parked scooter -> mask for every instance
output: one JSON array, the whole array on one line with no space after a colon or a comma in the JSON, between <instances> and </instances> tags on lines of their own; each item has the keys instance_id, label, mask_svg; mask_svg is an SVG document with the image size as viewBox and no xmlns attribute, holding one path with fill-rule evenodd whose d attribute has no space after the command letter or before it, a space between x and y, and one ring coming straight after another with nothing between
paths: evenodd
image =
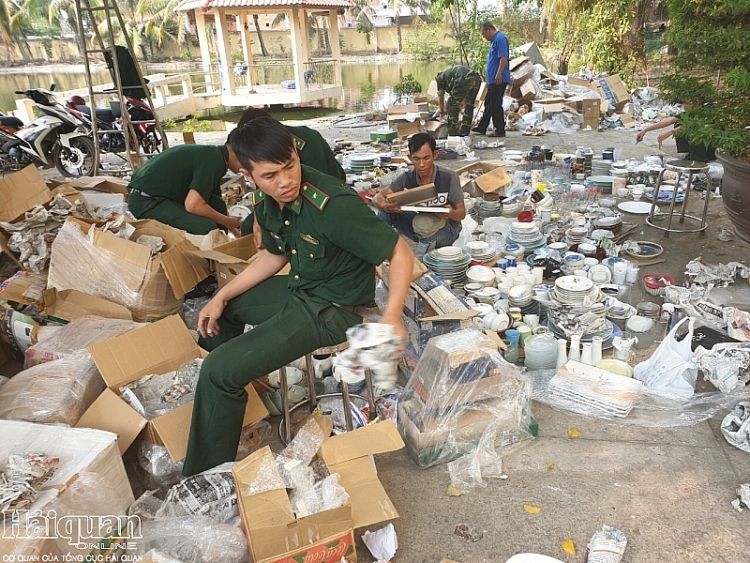
<instances>
[{"instance_id":1,"label":"parked scooter","mask_svg":"<svg viewBox=\"0 0 750 563\"><path fill-rule=\"evenodd\" d=\"M142 151L147 157L161 151L161 139L156 131L156 126L153 113L148 105L141 100L130 96L125 96L127 110L129 118L132 123L136 138L130 140L130 145L134 149L136 144L140 145ZM107 153L120 153L126 149L122 120L121 105L119 101L110 101L110 108L94 108L98 131L116 131L108 133L98 133L100 150ZM85 124L89 136L93 133L91 109L81 96L75 95L66 99L65 108Z\"/></svg>"},{"instance_id":2,"label":"parked scooter","mask_svg":"<svg viewBox=\"0 0 750 563\"><path fill-rule=\"evenodd\" d=\"M39 117L13 134L3 143L2 152L6 154L11 164L18 169L30 164L47 167L54 165L61 174L68 177L93 176L97 170L98 158L94 144L79 128L84 127L83 123L73 115L62 105L58 103L53 93L48 89L34 88L14 93L31 98L39 108Z\"/></svg>"}]
</instances>

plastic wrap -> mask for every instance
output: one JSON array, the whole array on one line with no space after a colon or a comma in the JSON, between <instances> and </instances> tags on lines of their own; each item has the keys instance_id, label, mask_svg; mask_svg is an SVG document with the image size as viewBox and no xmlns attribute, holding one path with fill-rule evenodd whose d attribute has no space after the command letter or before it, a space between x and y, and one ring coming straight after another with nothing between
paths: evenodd
<instances>
[{"instance_id":1,"label":"plastic wrap","mask_svg":"<svg viewBox=\"0 0 750 563\"><path fill-rule=\"evenodd\" d=\"M166 489L180 482L183 478L182 472L183 466L183 460L176 463L172 462L169 452L165 447L143 441L141 441L139 446L138 455L139 462L141 466L147 473L147 486L150 488Z\"/></svg>"},{"instance_id":2,"label":"plastic wrap","mask_svg":"<svg viewBox=\"0 0 750 563\"><path fill-rule=\"evenodd\" d=\"M240 524L235 485L231 469L235 462L223 464L204 472L187 478L171 488L167 494L164 504L157 516L173 516L196 515L206 516L220 523Z\"/></svg>"},{"instance_id":3,"label":"plastic wrap","mask_svg":"<svg viewBox=\"0 0 750 563\"><path fill-rule=\"evenodd\" d=\"M141 538L130 542L135 544L135 549L128 551L128 555L141 556L156 548L166 555L185 563L242 563L247 557L247 545L241 528L227 524L218 523L208 518L199 516L182 516L184 517L147 520L141 522Z\"/></svg>"},{"instance_id":4,"label":"plastic wrap","mask_svg":"<svg viewBox=\"0 0 750 563\"><path fill-rule=\"evenodd\" d=\"M737 448L750 453L750 402L744 401L738 403L730 413L726 415L721 424L721 431L727 441L732 445Z\"/></svg>"},{"instance_id":5,"label":"plastic wrap","mask_svg":"<svg viewBox=\"0 0 750 563\"><path fill-rule=\"evenodd\" d=\"M315 474L310 464L326 437L324 431L315 419L311 418L298 432L294 438L289 444L276 458L276 467L287 489L311 489L315 484Z\"/></svg>"},{"instance_id":6,"label":"plastic wrap","mask_svg":"<svg viewBox=\"0 0 750 563\"><path fill-rule=\"evenodd\" d=\"M107 387L87 350L78 350L66 358L35 366L16 375L0 389L0 418L50 424L59 423L74 426L86 410Z\"/></svg>"},{"instance_id":7,"label":"plastic wrap","mask_svg":"<svg viewBox=\"0 0 750 563\"><path fill-rule=\"evenodd\" d=\"M0 390L2 390L2 388L9 380L9 378L4 376L0 376Z\"/></svg>"},{"instance_id":8,"label":"plastic wrap","mask_svg":"<svg viewBox=\"0 0 750 563\"><path fill-rule=\"evenodd\" d=\"M40 341L26 350L24 368L26 369L42 363L67 357L75 351L86 348L91 345L105 340L142 326L141 324L126 320L105 318L93 316L89 316L76 319L55 331L50 337Z\"/></svg>"},{"instance_id":9,"label":"plastic wrap","mask_svg":"<svg viewBox=\"0 0 750 563\"><path fill-rule=\"evenodd\" d=\"M295 489L290 496L290 501L296 517L300 518L342 506L348 502L349 496L345 489L339 483L339 474L332 474L322 480L315 483L312 487Z\"/></svg>"},{"instance_id":10,"label":"plastic wrap","mask_svg":"<svg viewBox=\"0 0 750 563\"><path fill-rule=\"evenodd\" d=\"M375 395L387 394L394 390L398 379L397 366L400 355L398 348L401 340L395 333L390 325L378 323L365 323L349 328L347 332L348 348L337 355L333 357L334 375L337 380L352 384L360 382L365 375L364 370L369 369L371 373L373 388Z\"/></svg>"},{"instance_id":11,"label":"plastic wrap","mask_svg":"<svg viewBox=\"0 0 750 563\"><path fill-rule=\"evenodd\" d=\"M204 296L194 299L184 300L182 311L182 316L188 329L194 330L197 329L199 313L208 303L213 298L209 296Z\"/></svg>"},{"instance_id":12,"label":"plastic wrap","mask_svg":"<svg viewBox=\"0 0 750 563\"><path fill-rule=\"evenodd\" d=\"M203 359L197 358L184 363L178 370L162 374L150 374L120 387L121 397L145 418L152 420L178 407L192 402Z\"/></svg>"},{"instance_id":13,"label":"plastic wrap","mask_svg":"<svg viewBox=\"0 0 750 563\"><path fill-rule=\"evenodd\" d=\"M750 388L739 388L729 395L719 392L695 393L690 399L682 400L653 391L643 386L628 415L624 417L608 413L600 408L593 408L588 404L561 397L550 388L550 382L556 374L556 370L529 371L525 374L532 386L532 398L551 407L573 413L604 420L624 426L651 427L674 427L691 426L720 415L733 408L738 401L750 400Z\"/></svg>"},{"instance_id":14,"label":"plastic wrap","mask_svg":"<svg viewBox=\"0 0 750 563\"><path fill-rule=\"evenodd\" d=\"M48 284L59 290L72 289L123 305L131 311L135 320L140 322L159 318L176 311L180 308L182 300L175 297L166 275L160 266L150 271L141 266L130 263L114 253L93 244L88 234L83 232L78 223L68 220L62 227L52 246L52 259L50 263Z\"/></svg>"},{"instance_id":15,"label":"plastic wrap","mask_svg":"<svg viewBox=\"0 0 750 563\"><path fill-rule=\"evenodd\" d=\"M409 451L418 466L422 468L448 462L475 451L486 433L495 434L494 444L504 455L516 445L530 438L530 388L525 378L517 367L507 363L496 349L494 342L477 330L465 329L431 339L424 352L398 403L398 427Z\"/></svg>"},{"instance_id":16,"label":"plastic wrap","mask_svg":"<svg viewBox=\"0 0 750 563\"><path fill-rule=\"evenodd\" d=\"M492 428L484 433L474 451L448 463L448 467L451 484L455 489L462 493L466 493L477 486L486 487L484 479L493 478L500 478L502 474L502 461L495 449L496 429Z\"/></svg>"},{"instance_id":17,"label":"plastic wrap","mask_svg":"<svg viewBox=\"0 0 750 563\"><path fill-rule=\"evenodd\" d=\"M623 557L627 544L627 538L623 532L615 528L605 525L603 525L601 530L595 533L592 537L587 547L586 563L619 563Z\"/></svg>"}]
</instances>

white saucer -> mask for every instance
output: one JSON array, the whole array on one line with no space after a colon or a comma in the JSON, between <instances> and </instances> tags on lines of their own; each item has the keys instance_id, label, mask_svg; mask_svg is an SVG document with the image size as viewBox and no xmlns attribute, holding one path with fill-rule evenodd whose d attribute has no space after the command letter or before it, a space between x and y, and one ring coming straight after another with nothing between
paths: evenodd
<instances>
[{"instance_id":1,"label":"white saucer","mask_svg":"<svg viewBox=\"0 0 750 563\"><path fill-rule=\"evenodd\" d=\"M619 204L618 207L621 211L628 213L639 215L649 214L651 209L652 204L650 202L640 201L626 201Z\"/></svg>"}]
</instances>

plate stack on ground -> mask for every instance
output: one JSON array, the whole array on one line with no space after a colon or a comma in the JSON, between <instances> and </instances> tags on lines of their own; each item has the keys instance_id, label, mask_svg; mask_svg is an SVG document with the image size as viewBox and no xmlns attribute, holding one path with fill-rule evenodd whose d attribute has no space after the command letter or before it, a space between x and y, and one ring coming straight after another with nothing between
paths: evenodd
<instances>
[{"instance_id":1,"label":"plate stack on ground","mask_svg":"<svg viewBox=\"0 0 750 563\"><path fill-rule=\"evenodd\" d=\"M613 163L613 160L604 160L600 158L592 158L591 166L592 174L598 176L608 175Z\"/></svg>"},{"instance_id":2,"label":"plate stack on ground","mask_svg":"<svg viewBox=\"0 0 750 563\"><path fill-rule=\"evenodd\" d=\"M617 235L621 231L622 227L622 218L618 215L611 216L601 217L596 220L594 224L595 228L601 230L606 230L611 232L612 234Z\"/></svg>"},{"instance_id":3,"label":"plate stack on ground","mask_svg":"<svg viewBox=\"0 0 750 563\"><path fill-rule=\"evenodd\" d=\"M536 223L532 222L522 222L514 221L511 225L510 233L506 236L506 240L511 243L522 245L527 253L546 245L546 239L539 229Z\"/></svg>"},{"instance_id":4,"label":"plate stack on ground","mask_svg":"<svg viewBox=\"0 0 750 563\"><path fill-rule=\"evenodd\" d=\"M500 200L491 201L480 198L478 198L475 202L473 209L472 209L474 217L480 222L489 217L496 217L501 216L503 207Z\"/></svg>"},{"instance_id":5,"label":"plate stack on ground","mask_svg":"<svg viewBox=\"0 0 750 563\"><path fill-rule=\"evenodd\" d=\"M608 372L600 372L594 373L583 367L579 369L579 364L568 369L558 370L556 374L550 381L548 390L552 395L571 403L576 412L583 408L593 411L598 411L619 417L625 417L629 414L640 395L643 386L641 382L629 377Z\"/></svg>"},{"instance_id":6,"label":"plate stack on ground","mask_svg":"<svg viewBox=\"0 0 750 563\"><path fill-rule=\"evenodd\" d=\"M557 340L552 336L547 334L529 336L524 343L524 347L525 357L524 364L528 371L536 370L555 369L558 352Z\"/></svg>"},{"instance_id":7,"label":"plate stack on ground","mask_svg":"<svg viewBox=\"0 0 750 563\"><path fill-rule=\"evenodd\" d=\"M588 236L588 230L584 227L574 227L567 230L565 234L566 234L566 238L565 242L567 243L569 247L575 245L579 244L585 241Z\"/></svg>"},{"instance_id":8,"label":"plate stack on ground","mask_svg":"<svg viewBox=\"0 0 750 563\"><path fill-rule=\"evenodd\" d=\"M599 188L603 194L611 194L612 190L613 182L615 181L615 177L608 175L591 175L587 180L587 184L593 187Z\"/></svg>"},{"instance_id":9,"label":"plate stack on ground","mask_svg":"<svg viewBox=\"0 0 750 563\"><path fill-rule=\"evenodd\" d=\"M355 174L360 174L371 171L375 168L375 160L379 158L380 155L376 153L352 153L344 155L344 168Z\"/></svg>"},{"instance_id":10,"label":"plate stack on ground","mask_svg":"<svg viewBox=\"0 0 750 563\"><path fill-rule=\"evenodd\" d=\"M471 261L471 255L459 248L450 246L434 250L426 254L424 258L424 264L446 282L450 282L455 286L464 284L466 280L466 273Z\"/></svg>"},{"instance_id":11,"label":"plate stack on ground","mask_svg":"<svg viewBox=\"0 0 750 563\"><path fill-rule=\"evenodd\" d=\"M527 285L519 285L511 287L508 296L509 307L516 307L520 308L522 315L541 315L541 306L534 298L535 294L531 286Z\"/></svg>"}]
</instances>

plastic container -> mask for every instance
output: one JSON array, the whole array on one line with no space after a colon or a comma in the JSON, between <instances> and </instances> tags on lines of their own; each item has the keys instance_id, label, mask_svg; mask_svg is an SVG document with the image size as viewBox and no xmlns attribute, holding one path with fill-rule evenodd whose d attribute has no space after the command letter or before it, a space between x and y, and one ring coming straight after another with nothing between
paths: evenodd
<instances>
[{"instance_id":1,"label":"plastic container","mask_svg":"<svg viewBox=\"0 0 750 563\"><path fill-rule=\"evenodd\" d=\"M633 348L638 349L648 348L655 343L656 323L653 318L637 315L629 318L626 324L627 331L631 333L638 340L633 344Z\"/></svg>"}]
</instances>

